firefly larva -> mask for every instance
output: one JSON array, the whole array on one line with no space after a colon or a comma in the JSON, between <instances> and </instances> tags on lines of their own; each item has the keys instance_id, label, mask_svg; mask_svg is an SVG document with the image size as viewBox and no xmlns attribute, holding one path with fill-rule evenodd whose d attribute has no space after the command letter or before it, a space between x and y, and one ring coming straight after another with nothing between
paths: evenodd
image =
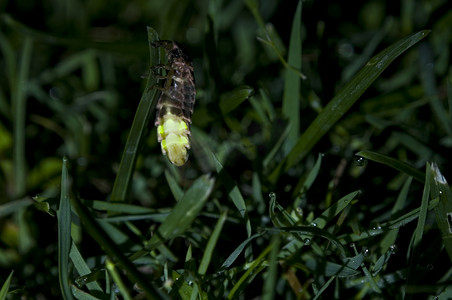
<instances>
[{"instance_id":1,"label":"firefly larva","mask_svg":"<svg viewBox=\"0 0 452 300\"><path fill-rule=\"evenodd\" d=\"M182 166L188 160L188 154L187 150L191 147L189 142L191 118L195 101L195 96L196 92L193 65L191 58L178 42L163 40L151 44L155 47L163 47L166 51L168 63L164 65L153 66L153 70L166 69L166 75L160 76L156 75L157 78L165 79L163 87L157 87L161 91L161 95L158 101L155 125L157 126L158 140L161 144L162 151L175 166Z\"/></svg>"}]
</instances>

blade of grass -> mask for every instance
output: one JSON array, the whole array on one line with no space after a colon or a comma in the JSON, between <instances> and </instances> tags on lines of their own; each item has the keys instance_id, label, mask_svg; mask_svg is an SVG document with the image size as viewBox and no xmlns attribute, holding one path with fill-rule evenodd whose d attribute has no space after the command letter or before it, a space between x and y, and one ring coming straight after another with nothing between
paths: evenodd
<instances>
[{"instance_id":1,"label":"blade of grass","mask_svg":"<svg viewBox=\"0 0 452 300\"><path fill-rule=\"evenodd\" d=\"M127 275L131 280L133 282L137 282L146 295L148 297L154 299L161 299L165 297L155 288L152 285L146 277L136 269L135 265L125 256L119 248L105 232L102 228L91 215L86 206L82 204L77 197L73 197L72 204L80 218L80 220L91 237L101 246L108 256L112 258L126 271Z\"/></svg>"},{"instance_id":2,"label":"blade of grass","mask_svg":"<svg viewBox=\"0 0 452 300\"><path fill-rule=\"evenodd\" d=\"M205 275L206 273L212 257L213 251L219 238L222 229L225 222L227 215L226 211L225 212L221 214L219 219L210 237L206 247L204 251L204 254L198 269L198 273L201 275Z\"/></svg>"},{"instance_id":3,"label":"blade of grass","mask_svg":"<svg viewBox=\"0 0 452 300\"><path fill-rule=\"evenodd\" d=\"M423 194L420 207L418 221L414 234L414 239L409 252L410 254L410 264L407 279L408 284L418 284L417 280L416 271L420 264L420 259L419 255L420 251L420 246L422 241L428 209L428 203L430 195L430 190L432 174L430 162L427 162L426 167L426 178L424 186Z\"/></svg>"},{"instance_id":4,"label":"blade of grass","mask_svg":"<svg viewBox=\"0 0 452 300\"><path fill-rule=\"evenodd\" d=\"M70 185L68 173L68 159L64 156L61 177L61 195L58 213L57 212L58 220L58 274L61 291L64 299L72 299L69 274L69 257L71 242L71 220L70 189Z\"/></svg>"},{"instance_id":5,"label":"blade of grass","mask_svg":"<svg viewBox=\"0 0 452 300\"><path fill-rule=\"evenodd\" d=\"M269 261L269 265L267 275L264 284L262 295L262 300L269 300L274 299L277 277L278 255L281 239L279 233L272 236L271 242L272 248L270 254Z\"/></svg>"},{"instance_id":6,"label":"blade of grass","mask_svg":"<svg viewBox=\"0 0 452 300\"><path fill-rule=\"evenodd\" d=\"M106 268L111 276L114 283L124 299L128 300L132 299L130 295L128 287L125 284L121 278L121 277L115 267L115 264L107 257L105 264L106 264Z\"/></svg>"},{"instance_id":7,"label":"blade of grass","mask_svg":"<svg viewBox=\"0 0 452 300\"><path fill-rule=\"evenodd\" d=\"M241 285L245 283L245 281L249 279L252 275L251 273L257 268L258 270L258 267L262 266L263 261L267 254L269 253L273 246L271 243L269 246L267 246L257 259L252 262L249 268L240 278L231 290L227 298L230 299L234 299L234 296L237 291L241 288Z\"/></svg>"},{"instance_id":8,"label":"blade of grass","mask_svg":"<svg viewBox=\"0 0 452 300\"><path fill-rule=\"evenodd\" d=\"M221 95L220 98L219 106L223 115L225 115L232 111L236 108L244 101L250 97L252 97L254 93L254 89L251 87L247 86L243 86Z\"/></svg>"},{"instance_id":9,"label":"blade of grass","mask_svg":"<svg viewBox=\"0 0 452 300\"><path fill-rule=\"evenodd\" d=\"M176 201L178 202L181 200L183 196L183 192L179 185L178 186L177 181L171 174L168 170L165 170L165 177L167 181L171 191Z\"/></svg>"},{"instance_id":10,"label":"blade of grass","mask_svg":"<svg viewBox=\"0 0 452 300\"><path fill-rule=\"evenodd\" d=\"M152 72L149 72L146 86L139 103L129 134L115 180L110 199L112 201L123 201L127 198L132 176L134 170L140 144L141 144L150 116L155 108L158 93L156 89L152 89L152 86L157 82ZM150 61L153 65L159 64L159 56L156 55L157 51L151 44L158 40L158 33L152 28L147 26L148 41L149 45Z\"/></svg>"},{"instance_id":11,"label":"blade of grass","mask_svg":"<svg viewBox=\"0 0 452 300\"><path fill-rule=\"evenodd\" d=\"M13 128L14 132L13 137L14 144L13 145L14 150L13 151L14 174L15 192L16 196L22 196L26 191L27 178L26 171L25 148L25 124L26 104L27 82L28 77L33 46L33 40L29 37L25 37L22 48L22 51L20 57L19 69L16 81L12 81L13 86L11 88L12 94L13 116L14 114L13 123Z\"/></svg>"},{"instance_id":12,"label":"blade of grass","mask_svg":"<svg viewBox=\"0 0 452 300\"><path fill-rule=\"evenodd\" d=\"M314 298L312 299L314 300L318 299L326 289L336 277L337 276L333 276L320 288L322 289L318 290Z\"/></svg>"},{"instance_id":13,"label":"blade of grass","mask_svg":"<svg viewBox=\"0 0 452 300\"><path fill-rule=\"evenodd\" d=\"M89 274L92 272L91 270L86 263L78 249L76 245L72 241L72 245L70 253L70 257L73 264L79 275L82 276ZM96 291L102 293L103 293L103 291L101 287L97 281L95 281L87 283L87 288L91 291Z\"/></svg>"},{"instance_id":14,"label":"blade of grass","mask_svg":"<svg viewBox=\"0 0 452 300\"><path fill-rule=\"evenodd\" d=\"M13 273L15 272L13 271L11 271L9 275L3 284L1 289L0 292L0 300L5 300L8 293L9 288Z\"/></svg>"},{"instance_id":15,"label":"blade of grass","mask_svg":"<svg viewBox=\"0 0 452 300\"><path fill-rule=\"evenodd\" d=\"M289 64L284 58L281 49L279 49L277 41L279 38L276 36L272 36L272 34L268 29L264 22L260 13L257 0L246 0L245 2L248 7L253 15L259 26L262 31L265 35L265 39L259 38L257 39L265 44L269 45L273 50L285 68L291 69L294 72L301 78L304 79L307 77L301 73L301 72ZM273 34L277 35L274 31Z\"/></svg>"},{"instance_id":16,"label":"blade of grass","mask_svg":"<svg viewBox=\"0 0 452 300\"><path fill-rule=\"evenodd\" d=\"M283 115L287 118L290 129L286 140L283 147L284 153L288 153L299 137L300 131L300 94L301 78L291 69L287 68L285 71L285 80L282 109ZM292 25L288 56L288 64L298 70L301 70L302 64L302 46L301 35L302 1L299 0L295 13Z\"/></svg>"},{"instance_id":17,"label":"blade of grass","mask_svg":"<svg viewBox=\"0 0 452 300\"><path fill-rule=\"evenodd\" d=\"M375 80L392 62L396 58L409 48L427 36L430 31L424 30L403 38L379 53L370 60L341 90L327 105L298 140L296 144L287 156L269 176L270 182L275 183L281 173L286 171L307 155L314 146L352 106L364 92Z\"/></svg>"},{"instance_id":18,"label":"blade of grass","mask_svg":"<svg viewBox=\"0 0 452 300\"><path fill-rule=\"evenodd\" d=\"M233 202L242 217L246 223L247 237L250 237L252 233L251 225L246 206L244 199L237 185L232 178L224 169L222 165L211 151L211 157L214 162L216 169L221 181L225 186L228 192L228 196ZM248 259L251 257L251 249L250 245L246 248L245 255Z\"/></svg>"},{"instance_id":19,"label":"blade of grass","mask_svg":"<svg viewBox=\"0 0 452 300\"><path fill-rule=\"evenodd\" d=\"M196 180L184 195L180 201L179 201L165 220L159 227L151 239L147 242L146 249L151 250L162 243L168 240L179 236L186 231L202 209L212 190L214 182L214 180L205 175Z\"/></svg>"},{"instance_id":20,"label":"blade of grass","mask_svg":"<svg viewBox=\"0 0 452 300\"><path fill-rule=\"evenodd\" d=\"M424 184L425 178L424 174L410 165L406 163L396 159L390 157L385 155L370 151L361 151L355 154L358 157L360 157L384 164L395 169L400 171L412 177L418 181Z\"/></svg>"},{"instance_id":21,"label":"blade of grass","mask_svg":"<svg viewBox=\"0 0 452 300\"><path fill-rule=\"evenodd\" d=\"M434 210L437 224L441 232L443 243L445 247L451 261L452 261L452 193L449 185L444 177L441 173L436 163L432 163L430 167L432 173L431 180L432 180L431 187L431 198L435 199L439 198L439 202Z\"/></svg>"},{"instance_id":22,"label":"blade of grass","mask_svg":"<svg viewBox=\"0 0 452 300\"><path fill-rule=\"evenodd\" d=\"M263 233L259 233L253 235L241 243L230 255L224 262L221 266L219 270L220 272L223 271L231 266L235 261L246 246L253 240L263 235Z\"/></svg>"}]
</instances>

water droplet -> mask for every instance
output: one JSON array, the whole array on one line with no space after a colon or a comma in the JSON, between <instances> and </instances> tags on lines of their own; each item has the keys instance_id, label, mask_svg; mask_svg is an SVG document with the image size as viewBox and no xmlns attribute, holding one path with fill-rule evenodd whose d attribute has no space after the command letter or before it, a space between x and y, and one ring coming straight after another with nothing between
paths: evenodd
<instances>
[{"instance_id":1,"label":"water droplet","mask_svg":"<svg viewBox=\"0 0 452 300\"><path fill-rule=\"evenodd\" d=\"M344 203L349 203L351 199L350 199L346 198L348 199L344 199Z\"/></svg>"},{"instance_id":2,"label":"water droplet","mask_svg":"<svg viewBox=\"0 0 452 300\"><path fill-rule=\"evenodd\" d=\"M350 245L348 245L352 248L355 248L356 247L355 243L350 243Z\"/></svg>"},{"instance_id":3,"label":"water droplet","mask_svg":"<svg viewBox=\"0 0 452 300\"><path fill-rule=\"evenodd\" d=\"M368 160L365 158L361 156L357 155L356 154L353 158L353 162L355 166L361 167L366 165Z\"/></svg>"},{"instance_id":4,"label":"water droplet","mask_svg":"<svg viewBox=\"0 0 452 300\"><path fill-rule=\"evenodd\" d=\"M389 249L393 255L394 254L397 252L397 246L394 244L390 246Z\"/></svg>"},{"instance_id":5,"label":"water droplet","mask_svg":"<svg viewBox=\"0 0 452 300\"><path fill-rule=\"evenodd\" d=\"M433 270L433 268L434 268L432 264L429 264L426 266L428 268L426 269L430 271Z\"/></svg>"},{"instance_id":6,"label":"water droplet","mask_svg":"<svg viewBox=\"0 0 452 300\"><path fill-rule=\"evenodd\" d=\"M304 244L306 245L310 245L311 243L311 239L307 238L304 240Z\"/></svg>"},{"instance_id":7,"label":"water droplet","mask_svg":"<svg viewBox=\"0 0 452 300\"><path fill-rule=\"evenodd\" d=\"M310 226L315 227L317 227L317 224L315 223L311 223Z\"/></svg>"},{"instance_id":8,"label":"water droplet","mask_svg":"<svg viewBox=\"0 0 452 300\"><path fill-rule=\"evenodd\" d=\"M193 282L192 281L188 281L188 285L191 286L193 285Z\"/></svg>"},{"instance_id":9,"label":"water droplet","mask_svg":"<svg viewBox=\"0 0 452 300\"><path fill-rule=\"evenodd\" d=\"M370 252L368 248L364 248L362 252L364 256L367 256L365 257L369 256Z\"/></svg>"},{"instance_id":10,"label":"water droplet","mask_svg":"<svg viewBox=\"0 0 452 300\"><path fill-rule=\"evenodd\" d=\"M274 192L270 192L269 194L269 198L272 200L275 200L276 198L276 194Z\"/></svg>"}]
</instances>

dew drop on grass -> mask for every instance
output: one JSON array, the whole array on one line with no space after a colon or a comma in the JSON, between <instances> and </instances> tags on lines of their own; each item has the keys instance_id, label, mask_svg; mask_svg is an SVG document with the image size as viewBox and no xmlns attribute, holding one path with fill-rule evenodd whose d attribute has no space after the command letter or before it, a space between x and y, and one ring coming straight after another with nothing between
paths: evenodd
<instances>
[{"instance_id":1,"label":"dew drop on grass","mask_svg":"<svg viewBox=\"0 0 452 300\"><path fill-rule=\"evenodd\" d=\"M350 243L350 245L348 245L352 248L355 248L355 246L356 248L355 243Z\"/></svg>"},{"instance_id":2,"label":"dew drop on grass","mask_svg":"<svg viewBox=\"0 0 452 300\"><path fill-rule=\"evenodd\" d=\"M276 194L274 192L270 192L269 194L269 198L272 200L275 200L276 198Z\"/></svg>"},{"instance_id":3,"label":"dew drop on grass","mask_svg":"<svg viewBox=\"0 0 452 300\"><path fill-rule=\"evenodd\" d=\"M311 239L307 238L304 240L304 244L306 245L310 245L311 243Z\"/></svg>"},{"instance_id":4,"label":"dew drop on grass","mask_svg":"<svg viewBox=\"0 0 452 300\"><path fill-rule=\"evenodd\" d=\"M364 248L366 249L363 249L363 254L365 257L369 256L370 252L368 248Z\"/></svg>"},{"instance_id":5,"label":"dew drop on grass","mask_svg":"<svg viewBox=\"0 0 452 300\"><path fill-rule=\"evenodd\" d=\"M368 160L365 158L361 156L357 155L356 154L353 158L353 162L355 166L362 167L366 165Z\"/></svg>"},{"instance_id":6,"label":"dew drop on grass","mask_svg":"<svg viewBox=\"0 0 452 300\"><path fill-rule=\"evenodd\" d=\"M317 225L318 224L314 223L309 224L313 227L317 227Z\"/></svg>"},{"instance_id":7,"label":"dew drop on grass","mask_svg":"<svg viewBox=\"0 0 452 300\"><path fill-rule=\"evenodd\" d=\"M393 255L394 254L397 252L397 245L394 244L390 246L389 249Z\"/></svg>"},{"instance_id":8,"label":"dew drop on grass","mask_svg":"<svg viewBox=\"0 0 452 300\"><path fill-rule=\"evenodd\" d=\"M433 270L433 268L434 268L432 264L429 264L426 266L428 268L426 269L430 271Z\"/></svg>"}]
</instances>

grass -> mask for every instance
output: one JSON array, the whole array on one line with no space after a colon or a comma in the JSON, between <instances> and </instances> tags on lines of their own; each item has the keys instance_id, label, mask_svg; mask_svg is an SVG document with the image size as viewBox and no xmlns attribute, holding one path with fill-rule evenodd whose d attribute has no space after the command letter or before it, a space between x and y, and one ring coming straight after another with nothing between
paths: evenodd
<instances>
[{"instance_id":1,"label":"grass","mask_svg":"<svg viewBox=\"0 0 452 300\"><path fill-rule=\"evenodd\" d=\"M404 1L400 7L376 0L357 7L343 7L339 16L335 4L310 1L275 2L267 1L195 2L170 0L147 3L111 1L108 6L97 0L86 6L72 0L56 7L46 2L23 6L21 2L4 4L4 13L0 15L0 62L3 74L0 88L0 299L62 299L275 299L372 299L451 298L452 254L452 195L450 187L451 109L452 98L450 56L452 17L442 0L425 7L422 1ZM159 92L151 87L157 83L148 67L164 62L163 54L149 45L160 38L183 42L194 58L197 98L193 119L189 162L180 169L170 164L161 152L153 122Z\"/></svg>"}]
</instances>

